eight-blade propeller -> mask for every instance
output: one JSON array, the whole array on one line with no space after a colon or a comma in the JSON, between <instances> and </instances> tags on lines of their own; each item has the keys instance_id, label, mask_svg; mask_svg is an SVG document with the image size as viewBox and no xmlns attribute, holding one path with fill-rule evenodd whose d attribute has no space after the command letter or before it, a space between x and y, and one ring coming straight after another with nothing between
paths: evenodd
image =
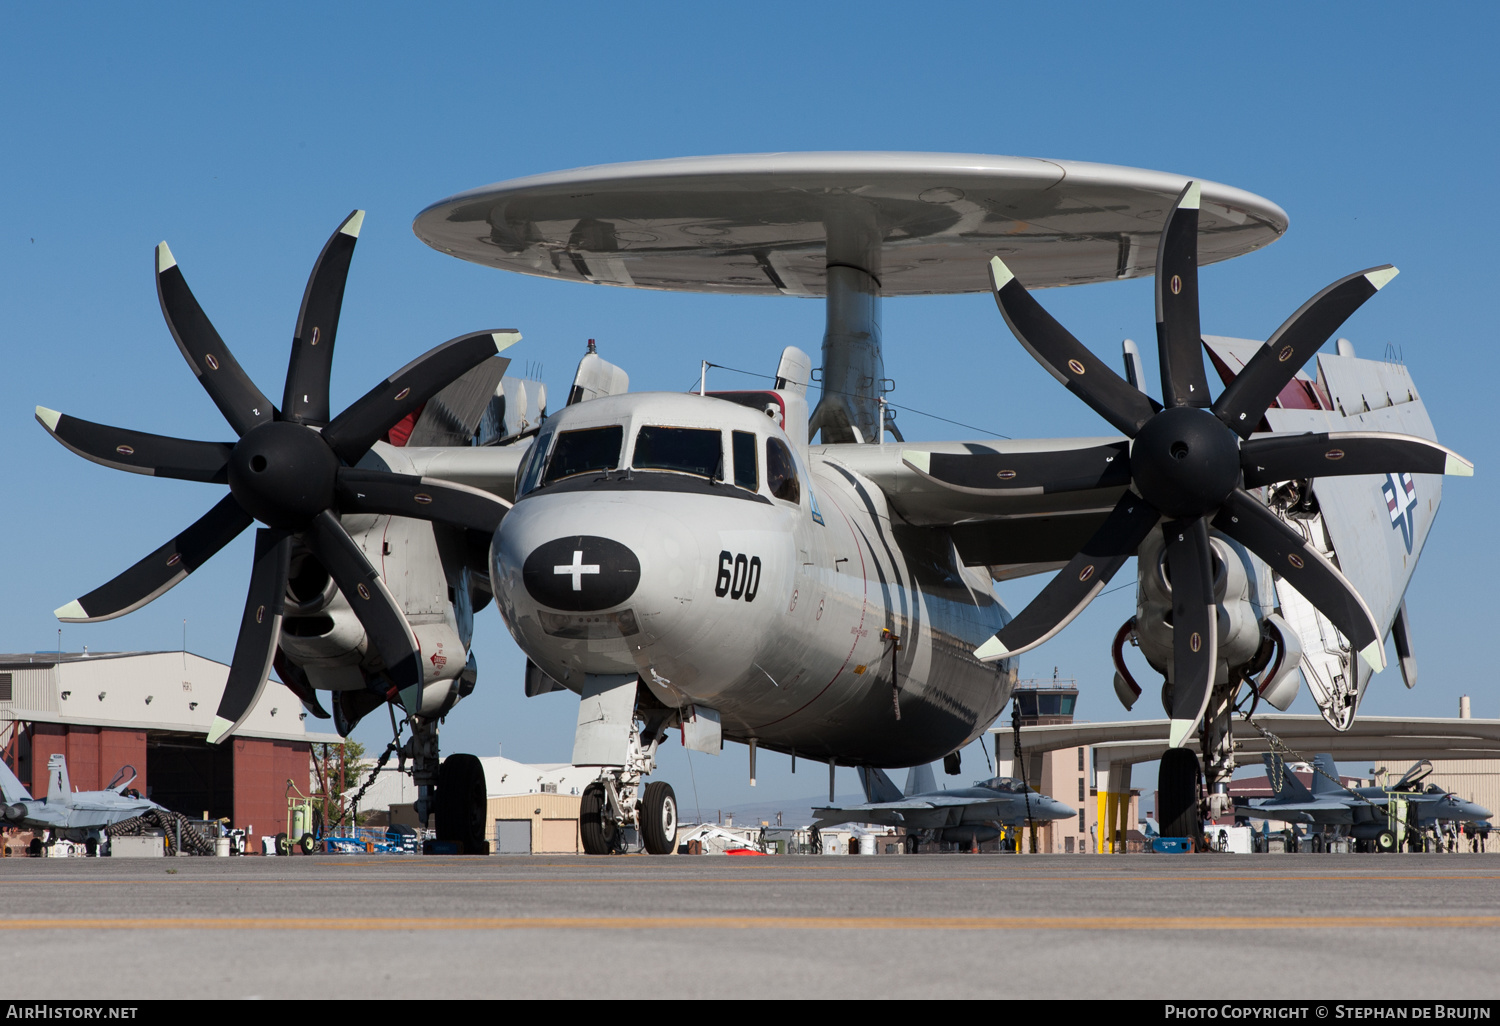
<instances>
[{"instance_id":1,"label":"eight-blade propeller","mask_svg":"<svg viewBox=\"0 0 1500 1026\"><path fill-rule=\"evenodd\" d=\"M104 585L55 611L66 622L90 622L114 618L145 605L181 581L257 520L266 525L257 531L251 579L230 673L208 740L215 744L236 730L255 704L276 656L294 539L301 542L325 568L349 602L384 664L384 670L409 713L417 710L423 680L416 637L383 581L339 521L338 512L401 515L493 533L510 505L475 488L354 466L387 431L458 377L521 338L513 329L486 331L455 338L416 358L331 420L329 406L331 360L349 265L365 213L356 210L333 232L310 275L296 326L281 410L277 410L242 369L197 302L165 242L157 246L155 278L166 323L194 374L240 438L232 444L186 440L100 425L37 407L36 418L65 447L94 462L131 472L228 485L231 493L176 537Z\"/></svg>"},{"instance_id":2,"label":"eight-blade propeller","mask_svg":"<svg viewBox=\"0 0 1500 1026\"><path fill-rule=\"evenodd\" d=\"M1373 432L1347 432L1249 438L1269 407L1301 367L1356 309L1398 273L1388 265L1346 276L1315 295L1285 322L1216 401L1210 402L1201 352L1197 272L1198 184L1187 184L1168 217L1159 246L1155 282L1160 370L1165 409L1117 375L1046 312L998 257L991 261L992 284L999 309L1019 341L1052 375L1130 439L1128 489L1095 535L1013 620L975 652L987 662L1026 651L1050 639L1080 613L1160 522L1173 596L1172 745L1180 747L1199 725L1215 678L1217 627L1209 528L1222 532L1256 554L1323 613L1377 672L1385 664L1379 628L1360 595L1334 566L1246 489L1281 480L1337 475L1408 472L1471 475L1472 465L1452 451L1422 438ZM1051 482L1044 467L1034 467L1025 484L1054 492L1075 487L1076 471L1058 468L1067 481ZM926 471L940 481L946 477L935 459ZM948 482L974 491L972 479Z\"/></svg>"}]
</instances>

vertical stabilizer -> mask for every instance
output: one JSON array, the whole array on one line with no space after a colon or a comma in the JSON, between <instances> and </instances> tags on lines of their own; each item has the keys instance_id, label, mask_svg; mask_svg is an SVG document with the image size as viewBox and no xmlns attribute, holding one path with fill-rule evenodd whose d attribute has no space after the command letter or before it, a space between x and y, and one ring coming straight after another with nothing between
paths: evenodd
<instances>
[{"instance_id":1,"label":"vertical stabilizer","mask_svg":"<svg viewBox=\"0 0 1500 1026\"><path fill-rule=\"evenodd\" d=\"M935 792L937 787L931 764L924 764L910 768L908 774L905 795L910 796Z\"/></svg>"},{"instance_id":2,"label":"vertical stabilizer","mask_svg":"<svg viewBox=\"0 0 1500 1026\"><path fill-rule=\"evenodd\" d=\"M881 769L861 766L857 769L867 802L878 803L899 801L903 795L887 774Z\"/></svg>"},{"instance_id":3,"label":"vertical stabilizer","mask_svg":"<svg viewBox=\"0 0 1500 1026\"><path fill-rule=\"evenodd\" d=\"M49 805L71 806L73 802L65 756L60 753L53 753L48 760L49 784L46 799Z\"/></svg>"},{"instance_id":4,"label":"vertical stabilizer","mask_svg":"<svg viewBox=\"0 0 1500 1026\"><path fill-rule=\"evenodd\" d=\"M32 796L22 783L14 774L4 760L0 758L0 797L6 804L12 804L27 800L32 800Z\"/></svg>"},{"instance_id":5,"label":"vertical stabilizer","mask_svg":"<svg viewBox=\"0 0 1500 1026\"><path fill-rule=\"evenodd\" d=\"M1328 752L1316 755L1313 763L1315 771L1312 783L1312 793L1318 797L1346 795L1346 789L1340 782L1340 776L1333 758Z\"/></svg>"},{"instance_id":6,"label":"vertical stabilizer","mask_svg":"<svg viewBox=\"0 0 1500 1026\"><path fill-rule=\"evenodd\" d=\"M1282 801L1310 801L1314 795L1300 781L1279 754L1267 753L1262 756L1267 771L1268 781L1273 792L1274 799Z\"/></svg>"}]
</instances>

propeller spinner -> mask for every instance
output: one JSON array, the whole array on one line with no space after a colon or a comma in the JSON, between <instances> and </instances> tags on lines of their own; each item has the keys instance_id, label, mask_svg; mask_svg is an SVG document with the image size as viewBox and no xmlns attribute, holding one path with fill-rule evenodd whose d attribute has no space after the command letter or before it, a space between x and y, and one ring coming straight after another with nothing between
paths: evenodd
<instances>
[{"instance_id":1,"label":"propeller spinner","mask_svg":"<svg viewBox=\"0 0 1500 1026\"><path fill-rule=\"evenodd\" d=\"M187 440L105 426L37 407L36 418L63 446L96 463L135 473L229 485L230 493L187 529L109 582L55 611L65 622L93 622L118 617L143 606L176 585L257 520L265 525L257 531L250 584L229 677L207 741L217 743L242 724L266 683L277 650L294 539L306 547L328 571L379 652L386 673L408 712L417 711L423 680L416 637L382 579L340 523L338 513L382 514L423 519L492 534L510 506L487 492L448 483L354 466L387 431L458 377L521 338L513 329L486 331L454 338L409 363L332 419L328 408L331 360L348 270L365 213L356 209L329 238L309 277L294 335L282 406L279 411L242 369L194 297L166 242L156 248L156 282L165 321L193 372L239 437L233 444Z\"/></svg>"},{"instance_id":2,"label":"propeller spinner","mask_svg":"<svg viewBox=\"0 0 1500 1026\"><path fill-rule=\"evenodd\" d=\"M975 652L987 662L1024 652L1053 637L1083 610L1160 522L1166 543L1166 568L1172 583L1173 671L1171 745L1183 746L1204 715L1215 676L1217 634L1210 527L1245 545L1322 612L1377 672L1385 665L1380 630L1366 604L1342 573L1247 489L1285 479L1393 472L1472 475L1472 465L1452 451L1422 438L1379 432L1313 433L1250 439L1270 405L1300 369L1350 315L1398 273L1389 264L1346 276L1315 295L1285 322L1215 402L1210 400L1201 351L1197 271L1199 185L1188 183L1168 216L1159 248L1155 279L1160 372L1165 408L1119 377L1043 309L999 258L991 260L991 277L998 308L1022 345L1060 382L1129 438L1129 487L1094 536L1013 620ZM1038 466L1025 484L1051 491L1078 486L1070 481L1050 481L1047 468Z\"/></svg>"}]
</instances>

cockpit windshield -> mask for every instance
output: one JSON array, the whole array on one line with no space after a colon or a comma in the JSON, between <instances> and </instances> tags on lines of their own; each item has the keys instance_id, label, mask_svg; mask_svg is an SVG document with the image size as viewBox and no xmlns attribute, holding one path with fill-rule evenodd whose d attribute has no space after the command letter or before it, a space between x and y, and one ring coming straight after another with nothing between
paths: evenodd
<instances>
[{"instance_id":1,"label":"cockpit windshield","mask_svg":"<svg viewBox=\"0 0 1500 1026\"><path fill-rule=\"evenodd\" d=\"M677 471L717 479L724 478L724 462L722 436L720 430L661 426L645 426L637 433L632 464L635 469Z\"/></svg>"},{"instance_id":2,"label":"cockpit windshield","mask_svg":"<svg viewBox=\"0 0 1500 1026\"><path fill-rule=\"evenodd\" d=\"M608 426L560 432L552 451L542 482L544 486L575 475L618 468L623 438L623 428L619 425Z\"/></svg>"}]
</instances>

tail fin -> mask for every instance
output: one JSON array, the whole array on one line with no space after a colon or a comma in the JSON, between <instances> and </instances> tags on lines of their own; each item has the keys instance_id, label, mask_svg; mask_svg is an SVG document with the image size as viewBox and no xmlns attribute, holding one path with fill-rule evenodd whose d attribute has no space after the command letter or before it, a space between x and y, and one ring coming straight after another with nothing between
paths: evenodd
<instances>
[{"instance_id":1,"label":"tail fin","mask_svg":"<svg viewBox=\"0 0 1500 1026\"><path fill-rule=\"evenodd\" d=\"M867 802L876 803L899 801L903 795L883 770L870 767L858 767L858 772Z\"/></svg>"},{"instance_id":2,"label":"tail fin","mask_svg":"<svg viewBox=\"0 0 1500 1026\"><path fill-rule=\"evenodd\" d=\"M1292 801L1305 801L1313 798L1313 794L1292 772L1280 755L1266 752L1262 757L1267 769L1268 780L1275 798Z\"/></svg>"},{"instance_id":3,"label":"tail fin","mask_svg":"<svg viewBox=\"0 0 1500 1026\"><path fill-rule=\"evenodd\" d=\"M931 764L924 764L912 767L909 771L904 794L908 796L932 793L938 789L935 780Z\"/></svg>"},{"instance_id":4,"label":"tail fin","mask_svg":"<svg viewBox=\"0 0 1500 1026\"><path fill-rule=\"evenodd\" d=\"M1312 793L1317 797L1343 795L1347 793L1340 782L1340 776L1333 758L1329 753L1323 753L1315 756L1313 764L1315 772L1312 783Z\"/></svg>"},{"instance_id":5,"label":"tail fin","mask_svg":"<svg viewBox=\"0 0 1500 1026\"><path fill-rule=\"evenodd\" d=\"M48 792L46 797L49 804L68 806L73 805L72 794L65 756L60 753L53 753L48 760L49 782Z\"/></svg>"},{"instance_id":6,"label":"tail fin","mask_svg":"<svg viewBox=\"0 0 1500 1026\"><path fill-rule=\"evenodd\" d=\"M21 782L14 774L4 760L0 758L0 798L7 804L13 804L25 800L32 800L32 796Z\"/></svg>"}]
</instances>

